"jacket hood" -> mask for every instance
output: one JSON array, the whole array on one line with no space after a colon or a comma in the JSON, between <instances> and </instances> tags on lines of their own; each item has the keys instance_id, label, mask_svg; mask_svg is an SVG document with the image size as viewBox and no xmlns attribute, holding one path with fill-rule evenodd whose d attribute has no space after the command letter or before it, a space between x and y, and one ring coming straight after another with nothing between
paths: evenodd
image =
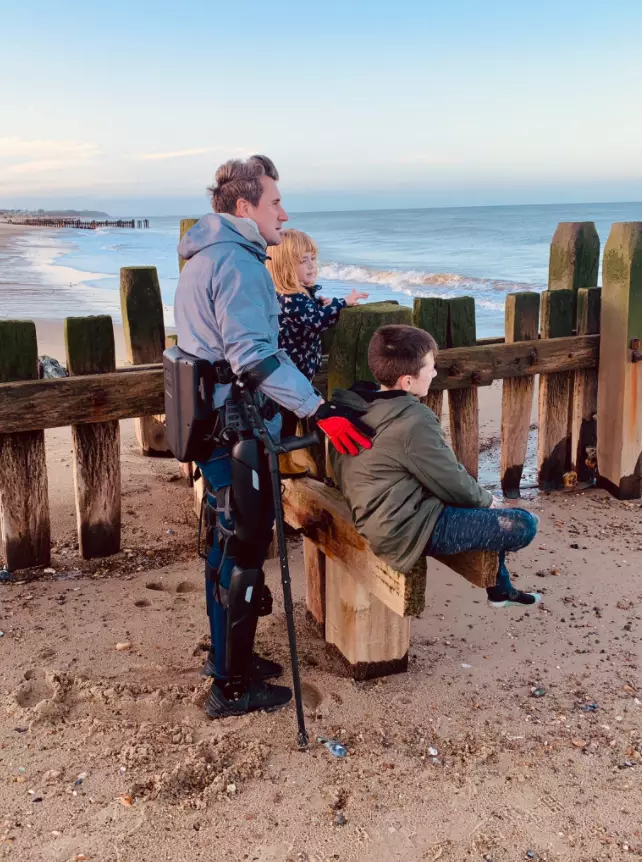
<instances>
[{"instance_id":1,"label":"jacket hood","mask_svg":"<svg viewBox=\"0 0 642 862\"><path fill-rule=\"evenodd\" d=\"M374 383L364 382L356 382L349 390L335 389L331 397L333 402L350 408L360 413L367 424L379 431L403 413L417 405L419 401L416 397L400 390L380 391Z\"/></svg>"},{"instance_id":2,"label":"jacket hood","mask_svg":"<svg viewBox=\"0 0 642 862\"><path fill-rule=\"evenodd\" d=\"M218 214L212 213L204 216L186 233L179 243L178 252L182 259L189 259L207 247L222 243L235 243L243 246L253 253L263 262L266 258L266 242L260 234L256 225L252 220L241 218L228 214Z\"/></svg>"}]
</instances>

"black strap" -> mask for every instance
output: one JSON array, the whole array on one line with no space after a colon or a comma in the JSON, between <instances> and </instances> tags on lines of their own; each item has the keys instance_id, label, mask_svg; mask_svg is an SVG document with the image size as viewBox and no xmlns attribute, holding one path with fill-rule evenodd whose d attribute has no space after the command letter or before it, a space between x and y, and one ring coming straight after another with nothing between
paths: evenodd
<instances>
[{"instance_id":1,"label":"black strap","mask_svg":"<svg viewBox=\"0 0 642 862\"><path fill-rule=\"evenodd\" d=\"M250 391L255 391L273 372L277 370L281 363L276 355L272 355L263 360L244 373L240 378Z\"/></svg>"}]
</instances>

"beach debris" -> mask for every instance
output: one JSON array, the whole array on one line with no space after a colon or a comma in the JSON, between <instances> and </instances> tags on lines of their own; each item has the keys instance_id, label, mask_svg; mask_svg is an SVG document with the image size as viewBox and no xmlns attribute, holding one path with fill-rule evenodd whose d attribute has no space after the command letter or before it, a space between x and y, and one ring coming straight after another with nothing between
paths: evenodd
<instances>
[{"instance_id":1,"label":"beach debris","mask_svg":"<svg viewBox=\"0 0 642 862\"><path fill-rule=\"evenodd\" d=\"M328 738L321 736L317 736L317 743L321 744L334 756L338 758L343 758L347 756L348 752L346 748L337 740Z\"/></svg>"},{"instance_id":2,"label":"beach debris","mask_svg":"<svg viewBox=\"0 0 642 862\"><path fill-rule=\"evenodd\" d=\"M39 379L52 379L68 377L68 371L59 361L54 358L47 355L43 355L39 357Z\"/></svg>"},{"instance_id":3,"label":"beach debris","mask_svg":"<svg viewBox=\"0 0 642 862\"><path fill-rule=\"evenodd\" d=\"M9 583L13 581L13 575L8 569L4 568L0 568L0 583Z\"/></svg>"},{"instance_id":4,"label":"beach debris","mask_svg":"<svg viewBox=\"0 0 642 862\"><path fill-rule=\"evenodd\" d=\"M578 480L578 474L574 471L570 471L562 475L562 479L564 487L569 488L576 487Z\"/></svg>"},{"instance_id":5,"label":"beach debris","mask_svg":"<svg viewBox=\"0 0 642 862\"><path fill-rule=\"evenodd\" d=\"M526 850L526 858L530 859L535 860L537 859L537 855L534 851L530 850Z\"/></svg>"},{"instance_id":6,"label":"beach debris","mask_svg":"<svg viewBox=\"0 0 642 862\"><path fill-rule=\"evenodd\" d=\"M226 787L226 792L228 796L232 796L236 794L237 788L235 783L229 783Z\"/></svg>"},{"instance_id":7,"label":"beach debris","mask_svg":"<svg viewBox=\"0 0 642 862\"><path fill-rule=\"evenodd\" d=\"M461 667L465 669L469 669L472 668L472 665L468 663L461 663Z\"/></svg>"},{"instance_id":8,"label":"beach debris","mask_svg":"<svg viewBox=\"0 0 642 862\"><path fill-rule=\"evenodd\" d=\"M118 800L123 806L128 807L132 807L134 803L133 798L130 794L119 794Z\"/></svg>"},{"instance_id":9,"label":"beach debris","mask_svg":"<svg viewBox=\"0 0 642 862\"><path fill-rule=\"evenodd\" d=\"M334 817L334 824L337 826L344 826L347 822L343 811L339 809L336 813Z\"/></svg>"},{"instance_id":10,"label":"beach debris","mask_svg":"<svg viewBox=\"0 0 642 862\"><path fill-rule=\"evenodd\" d=\"M531 687L531 696L537 698L543 697L546 693L546 688L539 686L541 687Z\"/></svg>"},{"instance_id":11,"label":"beach debris","mask_svg":"<svg viewBox=\"0 0 642 862\"><path fill-rule=\"evenodd\" d=\"M116 650L121 652L130 650L132 646L131 642L121 642L117 643L115 648Z\"/></svg>"},{"instance_id":12,"label":"beach debris","mask_svg":"<svg viewBox=\"0 0 642 862\"><path fill-rule=\"evenodd\" d=\"M580 705L580 709L585 712L595 712L600 706L596 703L586 703Z\"/></svg>"},{"instance_id":13,"label":"beach debris","mask_svg":"<svg viewBox=\"0 0 642 862\"><path fill-rule=\"evenodd\" d=\"M427 755L433 758L435 758L439 755L438 749L433 746L429 746L427 750Z\"/></svg>"},{"instance_id":14,"label":"beach debris","mask_svg":"<svg viewBox=\"0 0 642 862\"><path fill-rule=\"evenodd\" d=\"M586 741L582 739L572 739L571 741L572 745L578 748L584 749L587 745Z\"/></svg>"}]
</instances>

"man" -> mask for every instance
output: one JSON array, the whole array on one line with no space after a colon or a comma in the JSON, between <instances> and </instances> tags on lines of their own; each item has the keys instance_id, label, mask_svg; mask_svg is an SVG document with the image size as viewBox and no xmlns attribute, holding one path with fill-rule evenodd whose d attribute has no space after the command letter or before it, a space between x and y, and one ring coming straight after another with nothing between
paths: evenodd
<instances>
[{"instance_id":1,"label":"man","mask_svg":"<svg viewBox=\"0 0 642 862\"><path fill-rule=\"evenodd\" d=\"M278 174L274 165L266 156L253 156L246 161L230 160L220 167L210 190L214 212L203 217L182 239L177 250L186 263L179 279L175 300L175 318L179 346L184 352L216 364L218 382L214 394L214 407L221 410L232 396L232 381L250 375L258 389L262 415L273 437L280 433L280 415L273 402L303 418L312 416L340 451L358 452L357 445L368 448L371 441L349 422L350 412L326 403L283 351L278 350L279 307L272 280L266 268L267 247L280 244L282 226L287 220L277 185ZM202 673L214 678L205 709L211 717L236 715L259 709L277 709L291 699L291 689L265 682L280 675L283 667L252 653L257 617L271 611L271 596L263 583L261 570L271 538L273 519L269 481L264 472L256 491L260 502L241 525L241 494L231 492L235 470L243 469L231 459L231 448L222 435L209 461L198 464L206 480L208 505L216 515L216 535L209 549L206 566L206 596L211 635L211 650Z\"/></svg>"}]
</instances>

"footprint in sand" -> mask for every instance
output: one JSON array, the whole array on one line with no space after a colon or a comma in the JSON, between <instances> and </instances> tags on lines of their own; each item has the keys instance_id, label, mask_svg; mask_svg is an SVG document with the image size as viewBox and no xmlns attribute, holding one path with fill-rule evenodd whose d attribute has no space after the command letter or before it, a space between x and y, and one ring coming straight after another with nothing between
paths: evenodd
<instances>
[{"instance_id":1,"label":"footprint in sand","mask_svg":"<svg viewBox=\"0 0 642 862\"><path fill-rule=\"evenodd\" d=\"M24 680L13 693L16 702L21 708L28 709L35 707L39 703L43 701L50 700L54 695L54 688L47 679L47 675L43 669L28 669L24 675Z\"/></svg>"}]
</instances>

